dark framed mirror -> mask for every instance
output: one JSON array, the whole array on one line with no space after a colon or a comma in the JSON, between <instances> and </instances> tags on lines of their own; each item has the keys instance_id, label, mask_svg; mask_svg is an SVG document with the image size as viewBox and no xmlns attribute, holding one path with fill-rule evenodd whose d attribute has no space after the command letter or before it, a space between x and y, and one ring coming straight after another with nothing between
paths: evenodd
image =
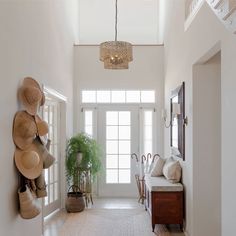
<instances>
[{"instance_id":1,"label":"dark framed mirror","mask_svg":"<svg viewBox=\"0 0 236 236\"><path fill-rule=\"evenodd\" d=\"M176 89L171 92L170 104L171 118L172 120L170 128L170 145L172 150L172 154L181 158L185 161L185 83L183 82L181 86L177 87Z\"/></svg>"}]
</instances>

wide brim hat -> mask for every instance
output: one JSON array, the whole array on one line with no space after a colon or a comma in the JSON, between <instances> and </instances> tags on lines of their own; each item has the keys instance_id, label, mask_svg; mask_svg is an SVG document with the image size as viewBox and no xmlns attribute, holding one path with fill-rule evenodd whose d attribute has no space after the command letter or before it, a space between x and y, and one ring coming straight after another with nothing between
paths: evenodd
<instances>
[{"instance_id":1,"label":"wide brim hat","mask_svg":"<svg viewBox=\"0 0 236 236\"><path fill-rule=\"evenodd\" d=\"M35 121L37 129L37 134L39 138L42 143L42 144L46 145L47 143L47 135L49 131L49 129L48 125L46 121L42 120L40 116L36 115L35 117Z\"/></svg>"},{"instance_id":2,"label":"wide brim hat","mask_svg":"<svg viewBox=\"0 0 236 236\"><path fill-rule=\"evenodd\" d=\"M31 115L36 115L40 106L42 98L42 94L40 90L37 88L31 86L27 86L23 85L19 90L19 99L25 108L27 112Z\"/></svg>"},{"instance_id":3,"label":"wide brim hat","mask_svg":"<svg viewBox=\"0 0 236 236\"><path fill-rule=\"evenodd\" d=\"M38 177L39 177L42 172L43 168L43 161L42 156L39 154L37 146L34 141L27 150L21 150L17 148L16 148L14 156L16 166L20 173L24 176L29 179L34 179Z\"/></svg>"},{"instance_id":4,"label":"wide brim hat","mask_svg":"<svg viewBox=\"0 0 236 236\"><path fill-rule=\"evenodd\" d=\"M25 77L23 83L23 85L27 86L31 86L37 88L41 91L42 95L42 100L41 98L40 106L43 106L45 103L45 95L42 90L39 84L36 80L31 77Z\"/></svg>"},{"instance_id":5,"label":"wide brim hat","mask_svg":"<svg viewBox=\"0 0 236 236\"><path fill-rule=\"evenodd\" d=\"M44 105L45 101L45 96L40 86L37 81L30 77L25 77L23 83L18 92L18 95L19 99L24 106L27 112L31 115L36 115L38 110L40 106Z\"/></svg>"},{"instance_id":6,"label":"wide brim hat","mask_svg":"<svg viewBox=\"0 0 236 236\"><path fill-rule=\"evenodd\" d=\"M14 118L13 125L13 130L12 134L15 145L19 148L23 150L29 148L33 141L36 136L37 132L37 127L34 118L26 112L24 111L20 111L18 112L17 112Z\"/></svg>"}]
</instances>

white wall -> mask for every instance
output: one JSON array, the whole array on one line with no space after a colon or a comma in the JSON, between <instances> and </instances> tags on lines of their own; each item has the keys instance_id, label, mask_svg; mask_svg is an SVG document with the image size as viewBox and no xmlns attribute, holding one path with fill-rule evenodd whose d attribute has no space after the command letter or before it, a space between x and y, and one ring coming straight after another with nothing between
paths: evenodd
<instances>
[{"instance_id":1,"label":"white wall","mask_svg":"<svg viewBox=\"0 0 236 236\"><path fill-rule=\"evenodd\" d=\"M58 91L68 97L67 135L71 134L73 126L72 98L73 92L73 44L75 40L76 30L76 26L71 23L76 22L77 0L46 0L38 1L32 0L0 1L0 2L0 79L1 83L0 90L0 105L1 109L0 118L0 148L1 152L0 165L0 187L1 191L0 202L0 235L11 235L38 236L42 234L42 215L32 220L25 220L21 219L18 213L18 208L17 191L18 185L17 172L14 165L14 145L12 139L12 123L15 112L20 109L20 105L17 99L17 89L25 76L31 76L40 82Z\"/></svg>"},{"instance_id":2,"label":"white wall","mask_svg":"<svg viewBox=\"0 0 236 236\"><path fill-rule=\"evenodd\" d=\"M183 164L183 182L185 186L186 204L187 232L192 236L199 236L194 232L195 224L200 217L205 217L204 220L207 221L207 217L199 215L193 215L194 187L193 174L195 166L193 164L193 147L194 143L192 143L193 129L192 123L193 117L192 90L192 75L193 77L192 67L197 61L211 49L216 52L221 48L221 104L222 131L221 174L221 179L222 189L221 193L222 209L221 221L222 225L222 236L232 235L234 231L234 225L236 221L236 206L235 202L236 196L235 180L236 174L235 169L236 161L234 153L236 127L233 125L235 120L235 94L236 82L235 78L236 70L235 64L236 58L236 49L235 45L236 39L231 33L227 31L205 2L203 6L187 31L184 32L185 9L184 0L173 1L165 1L166 21L165 36L164 40L165 46L165 103L167 108L169 104L170 91L174 89L184 80L186 83L186 114L188 117L189 123L186 129L186 160ZM165 131L165 152L168 156L170 151L169 144L169 130ZM209 236L206 228L206 234L200 236ZM200 203L199 208L204 207ZM214 163L212 163L212 168L214 168ZM207 227L212 227L209 223Z\"/></svg>"},{"instance_id":3,"label":"white wall","mask_svg":"<svg viewBox=\"0 0 236 236\"><path fill-rule=\"evenodd\" d=\"M74 127L78 130L79 119L78 115L79 111L78 108L80 104L80 90L87 89L124 89L138 89L142 90L149 89L155 89L157 97L157 150L162 156L163 150L163 128L160 119L160 112L163 106L163 46L133 46L133 54L134 60L129 65L129 70L110 70L104 69L103 63L99 59L99 46L75 46L75 93L77 98L74 103L76 113Z\"/></svg>"},{"instance_id":4,"label":"white wall","mask_svg":"<svg viewBox=\"0 0 236 236\"><path fill-rule=\"evenodd\" d=\"M124 0L118 0L118 40L128 41L134 44L155 44L163 42L159 31L160 30L159 21L159 0L151 0L146 1L142 0ZM80 11L79 16L79 44L98 44L104 41L110 40L114 40L115 34L115 0L79 0L79 7Z\"/></svg>"},{"instance_id":5,"label":"white wall","mask_svg":"<svg viewBox=\"0 0 236 236\"><path fill-rule=\"evenodd\" d=\"M193 168L193 217L197 219L194 223L194 235L208 235L221 236L221 114L221 54L217 53L216 55L205 63L194 65L193 70Z\"/></svg>"}]
</instances>

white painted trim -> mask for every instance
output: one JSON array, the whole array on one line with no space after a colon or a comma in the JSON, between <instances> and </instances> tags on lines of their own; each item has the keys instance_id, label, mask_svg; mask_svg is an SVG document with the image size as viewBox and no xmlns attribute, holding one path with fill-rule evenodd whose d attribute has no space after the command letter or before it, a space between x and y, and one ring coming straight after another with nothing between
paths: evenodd
<instances>
[{"instance_id":1,"label":"white painted trim","mask_svg":"<svg viewBox=\"0 0 236 236\"><path fill-rule=\"evenodd\" d=\"M135 106L139 108L147 109L149 108L153 108L157 109L157 103L83 103L85 104L80 104L80 110L84 108L85 109L99 109L99 107L105 107L103 106L110 107L117 107L121 106L126 107Z\"/></svg>"},{"instance_id":2,"label":"white painted trim","mask_svg":"<svg viewBox=\"0 0 236 236\"><path fill-rule=\"evenodd\" d=\"M142 46L140 47L145 46L164 46L164 44L162 43L160 44L132 44L132 46L137 47ZM97 47L101 45L99 44L83 44L78 43L74 44L74 47L83 47L92 46L96 46Z\"/></svg>"},{"instance_id":3,"label":"white painted trim","mask_svg":"<svg viewBox=\"0 0 236 236\"><path fill-rule=\"evenodd\" d=\"M60 150L61 164L60 162L61 172L61 176L60 180L61 182L60 186L61 192L61 209L64 208L65 208L66 192L66 185L65 166L65 161L64 157L65 157L66 144L67 140L66 135L66 123L67 125L66 118L67 117L66 110L66 104L65 100L63 103L61 100L60 105L60 142L61 146Z\"/></svg>"},{"instance_id":4,"label":"white painted trim","mask_svg":"<svg viewBox=\"0 0 236 236\"><path fill-rule=\"evenodd\" d=\"M187 18L185 22L184 27L185 31L187 31L187 30L191 24L192 22L195 18L201 8L205 2L205 0L199 0L199 2L198 2L193 10Z\"/></svg>"},{"instance_id":5,"label":"white painted trim","mask_svg":"<svg viewBox=\"0 0 236 236\"><path fill-rule=\"evenodd\" d=\"M61 101L67 102L67 97L63 95L57 91L47 86L43 85L43 90L46 95L49 94L51 96L52 96Z\"/></svg>"},{"instance_id":6,"label":"white painted trim","mask_svg":"<svg viewBox=\"0 0 236 236\"><path fill-rule=\"evenodd\" d=\"M200 65L205 63L206 62L215 55L219 52L221 51L221 41L217 41L211 48L207 50L205 54L194 63L194 65L200 64Z\"/></svg>"},{"instance_id":7,"label":"white painted trim","mask_svg":"<svg viewBox=\"0 0 236 236\"><path fill-rule=\"evenodd\" d=\"M44 92L47 98L47 95L50 100L50 97L58 101L58 102L60 106L60 133L60 141L61 145L60 150L60 175L60 186L61 194L60 199L61 197L60 209L66 208L65 207L66 188L65 169L65 162L63 157L65 156L66 142L67 141L66 136L66 118L67 116L66 111L67 101L67 97L63 95L57 91L51 88L44 85L42 85L43 92ZM44 223L44 218L43 221Z\"/></svg>"},{"instance_id":8,"label":"white painted trim","mask_svg":"<svg viewBox=\"0 0 236 236\"><path fill-rule=\"evenodd\" d=\"M183 232L185 236L189 236L191 235L187 232L189 231L184 230Z\"/></svg>"}]
</instances>

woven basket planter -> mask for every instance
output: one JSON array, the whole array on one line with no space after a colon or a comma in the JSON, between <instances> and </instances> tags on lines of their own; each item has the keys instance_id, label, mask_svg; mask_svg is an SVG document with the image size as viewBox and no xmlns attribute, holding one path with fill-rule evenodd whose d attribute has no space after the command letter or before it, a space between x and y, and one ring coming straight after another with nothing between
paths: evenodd
<instances>
[{"instance_id":1,"label":"woven basket planter","mask_svg":"<svg viewBox=\"0 0 236 236\"><path fill-rule=\"evenodd\" d=\"M79 189L78 187L76 188L74 186L71 186L68 191L67 194L66 205L66 209L68 213L80 212L84 210L85 206L84 198L83 197L83 193L79 191L77 191ZM75 191L70 191L71 187L74 190L76 189L77 190Z\"/></svg>"}]
</instances>

